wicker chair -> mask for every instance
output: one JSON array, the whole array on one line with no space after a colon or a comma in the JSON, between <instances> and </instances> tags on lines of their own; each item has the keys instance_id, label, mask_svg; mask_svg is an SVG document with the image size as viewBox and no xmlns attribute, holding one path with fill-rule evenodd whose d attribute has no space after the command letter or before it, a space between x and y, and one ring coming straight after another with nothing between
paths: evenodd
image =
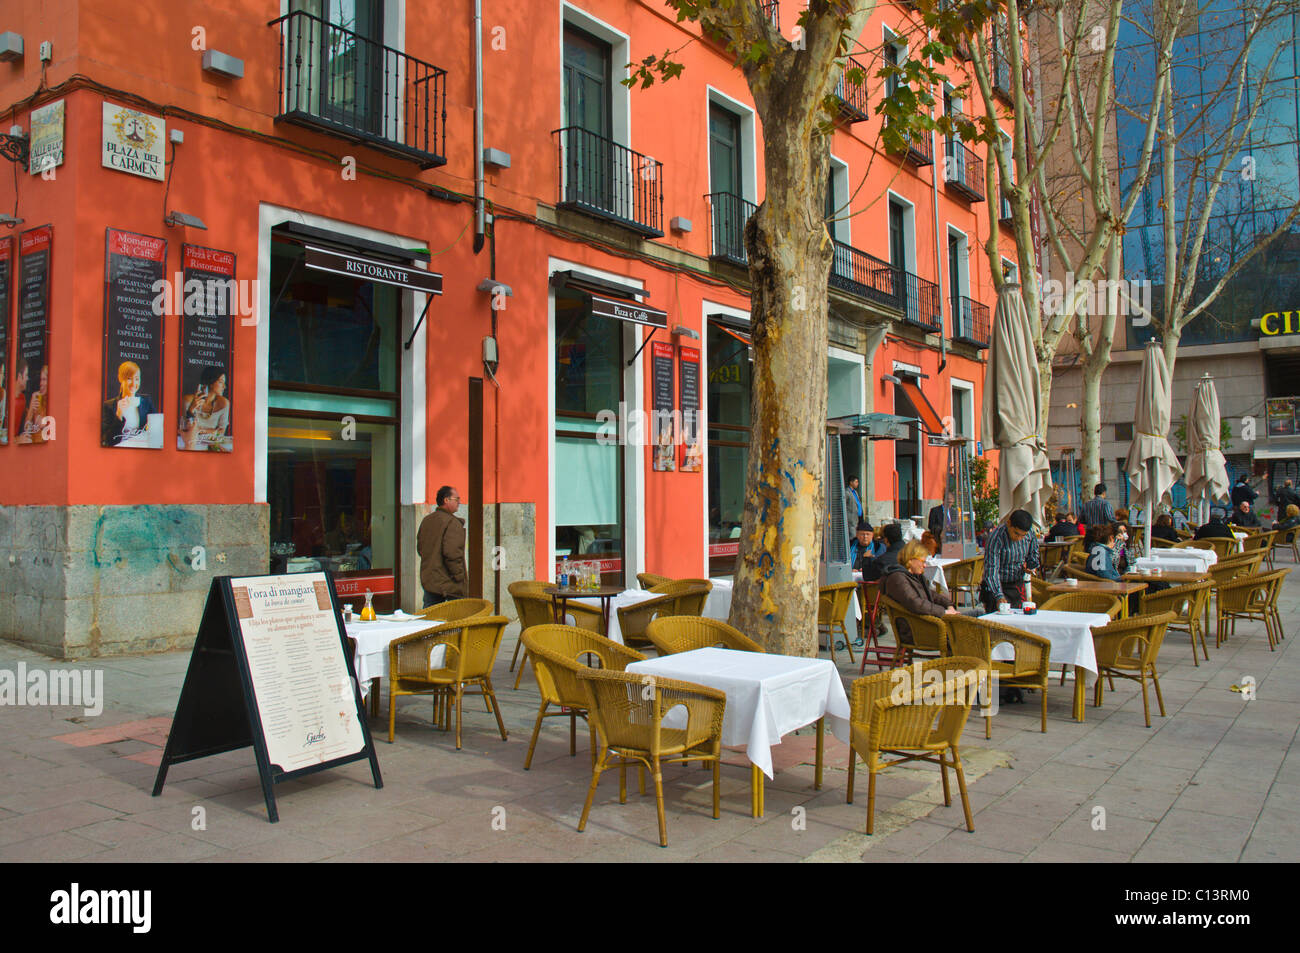
<instances>
[{"instance_id":1,"label":"wicker chair","mask_svg":"<svg viewBox=\"0 0 1300 953\"><path fill-rule=\"evenodd\" d=\"M858 584L854 582L844 582L821 587L819 591L818 606L818 632L826 635L832 663L835 659L835 640L837 633L842 636L850 658L850 664L854 661L852 641L847 631L845 621L853 595Z\"/></svg>"},{"instance_id":2,"label":"wicker chair","mask_svg":"<svg viewBox=\"0 0 1300 953\"><path fill-rule=\"evenodd\" d=\"M581 717L587 720L592 743L591 750L594 765L597 751L595 728L588 716L586 694L578 680L578 675L598 661L600 669L622 671L632 662L644 659L645 655L584 629L562 625L548 624L531 627L521 634L532 660L541 698L541 702L524 764L525 770L529 770L544 717L568 717L570 724L570 755L576 755L576 719ZM549 706L556 706L559 710L547 713Z\"/></svg>"},{"instance_id":3,"label":"wicker chair","mask_svg":"<svg viewBox=\"0 0 1300 953\"><path fill-rule=\"evenodd\" d=\"M1213 550L1220 560L1236 554L1236 540L1220 537L1207 537L1199 540L1185 540L1173 545L1174 549L1198 549Z\"/></svg>"},{"instance_id":4,"label":"wicker chair","mask_svg":"<svg viewBox=\"0 0 1300 953\"><path fill-rule=\"evenodd\" d=\"M479 598L463 598L443 602L424 609L420 614L423 618L435 620L441 622L460 621L469 618L482 615L490 615L492 610L492 601Z\"/></svg>"},{"instance_id":5,"label":"wicker chair","mask_svg":"<svg viewBox=\"0 0 1300 953\"><path fill-rule=\"evenodd\" d=\"M963 595L968 597L971 607L978 603L980 583L983 571L984 556L977 556L949 565L943 570L946 582L955 604L961 605Z\"/></svg>"},{"instance_id":6,"label":"wicker chair","mask_svg":"<svg viewBox=\"0 0 1300 953\"><path fill-rule=\"evenodd\" d=\"M860 674L865 672L865 666L869 662L879 669L892 667L897 651L895 647L883 647L879 641L880 627L880 599L883 594L881 580L861 582L859 597L863 609L862 628L863 647L861 651Z\"/></svg>"},{"instance_id":7,"label":"wicker chair","mask_svg":"<svg viewBox=\"0 0 1300 953\"><path fill-rule=\"evenodd\" d=\"M724 621L696 616L660 616L651 621L646 628L646 634L661 656L715 646L740 651L763 653L765 649Z\"/></svg>"},{"instance_id":8,"label":"wicker chair","mask_svg":"<svg viewBox=\"0 0 1300 953\"><path fill-rule=\"evenodd\" d=\"M949 647L955 656L979 658L997 677L999 686L1035 688L1041 694L1041 731L1046 732L1047 694L1050 658L1050 642L1044 638L998 622L965 616L955 616L948 619ZM992 649L1003 643L1009 643L1014 653L1012 661L992 660ZM991 738L991 717L985 717L985 737Z\"/></svg>"},{"instance_id":9,"label":"wicker chair","mask_svg":"<svg viewBox=\"0 0 1300 953\"><path fill-rule=\"evenodd\" d=\"M1197 643L1199 637L1201 650L1208 662L1209 658L1202 619L1209 601L1212 583L1208 580L1202 582L1183 585L1156 592L1143 592L1141 596L1140 613L1146 615L1173 612L1176 618L1168 628L1188 632L1191 638L1194 664L1199 667Z\"/></svg>"},{"instance_id":10,"label":"wicker chair","mask_svg":"<svg viewBox=\"0 0 1300 953\"><path fill-rule=\"evenodd\" d=\"M554 603L543 591L552 584L542 581L518 581L509 584L508 590L514 602L522 631L537 625L555 624ZM576 626L601 635L605 634L602 614L599 609L585 604L569 601L566 605L565 616L572 616ZM523 641L517 638L509 670L514 670ZM527 651L519 668L513 688L517 691L527 662Z\"/></svg>"},{"instance_id":11,"label":"wicker chair","mask_svg":"<svg viewBox=\"0 0 1300 953\"><path fill-rule=\"evenodd\" d=\"M1146 726L1151 726L1147 686L1147 678L1153 682L1161 716L1166 716L1156 669L1156 661L1169 623L1175 620L1175 615L1171 612L1155 615L1138 615L1125 620L1116 621L1093 632L1098 668L1098 676L1095 683L1094 707L1100 707L1103 694L1103 682L1108 678L1118 677L1139 682L1141 686Z\"/></svg>"},{"instance_id":12,"label":"wicker chair","mask_svg":"<svg viewBox=\"0 0 1300 953\"><path fill-rule=\"evenodd\" d=\"M696 585L682 585L672 591L638 603L617 608L618 618L624 644L634 647L649 647L653 644L646 632L649 623L659 616L701 615L711 587L707 588ZM675 581L666 585L679 586Z\"/></svg>"},{"instance_id":13,"label":"wicker chair","mask_svg":"<svg viewBox=\"0 0 1300 953\"><path fill-rule=\"evenodd\" d=\"M646 572L636 574L638 582L642 589L649 590L663 583L672 581L672 577L665 576Z\"/></svg>"},{"instance_id":14,"label":"wicker chair","mask_svg":"<svg viewBox=\"0 0 1300 953\"><path fill-rule=\"evenodd\" d=\"M1066 537L1059 537L1053 542L1040 545L1040 551L1042 562L1041 569L1045 575L1058 570L1063 564L1067 563L1075 541L1083 538L1079 536L1070 536Z\"/></svg>"},{"instance_id":15,"label":"wicker chair","mask_svg":"<svg viewBox=\"0 0 1300 953\"><path fill-rule=\"evenodd\" d=\"M1074 578L1086 581L1108 581L1102 577L1089 573L1085 569L1071 564L1063 567L1063 576L1066 578Z\"/></svg>"},{"instance_id":16,"label":"wicker chair","mask_svg":"<svg viewBox=\"0 0 1300 953\"><path fill-rule=\"evenodd\" d=\"M947 620L956 616L937 617L915 614L882 593L880 601L890 618L896 644L893 665L897 666L910 663L914 657L922 653L929 658L949 655Z\"/></svg>"},{"instance_id":17,"label":"wicker chair","mask_svg":"<svg viewBox=\"0 0 1300 953\"><path fill-rule=\"evenodd\" d=\"M1078 591L1080 592L1058 593L1053 595L1037 607L1042 610L1105 613L1113 619L1118 618L1122 609L1121 601L1117 596L1102 592Z\"/></svg>"},{"instance_id":18,"label":"wicker chair","mask_svg":"<svg viewBox=\"0 0 1300 953\"><path fill-rule=\"evenodd\" d=\"M952 806L947 767L955 767L968 832L974 829L959 751L960 738L971 707L973 682L986 670L986 664L976 657L950 657L921 663L919 675L938 669L946 675L940 699L936 699L934 686L913 685L900 692L899 677L910 670L881 672L858 679L852 684L850 725L851 745L846 801L853 804L856 763L859 756L866 762L869 772L868 804L865 832L873 834L876 775L890 765L919 760L940 764L945 805ZM884 761L883 755L897 755L893 761Z\"/></svg>"},{"instance_id":19,"label":"wicker chair","mask_svg":"<svg viewBox=\"0 0 1300 953\"><path fill-rule=\"evenodd\" d=\"M709 593L712 589L712 581L705 578L683 578L679 579L667 579L656 584L648 590L657 594L674 594L686 587L705 587Z\"/></svg>"},{"instance_id":20,"label":"wicker chair","mask_svg":"<svg viewBox=\"0 0 1300 953\"><path fill-rule=\"evenodd\" d=\"M445 731L453 701L456 713L456 748L460 751L463 698L465 694L483 695L497 721L502 740L507 740L507 735L492 686L490 676L508 620L502 616L477 616L469 619L447 623L395 640L390 644L389 701L389 742L394 741L396 697L400 695L431 694L435 695L435 716L442 700L443 727ZM441 666L433 666L434 648L445 645ZM466 692L465 685L477 685L479 690Z\"/></svg>"},{"instance_id":21,"label":"wicker chair","mask_svg":"<svg viewBox=\"0 0 1300 953\"><path fill-rule=\"evenodd\" d=\"M1174 529L1180 540L1188 540L1192 539L1194 535L1193 531L1185 529Z\"/></svg>"},{"instance_id":22,"label":"wicker chair","mask_svg":"<svg viewBox=\"0 0 1300 953\"><path fill-rule=\"evenodd\" d=\"M1279 530L1274 537L1270 557L1270 566L1273 567L1273 553L1280 549L1289 548L1292 554L1294 562L1300 563L1300 528L1293 528L1288 530Z\"/></svg>"},{"instance_id":23,"label":"wicker chair","mask_svg":"<svg viewBox=\"0 0 1300 953\"><path fill-rule=\"evenodd\" d=\"M1261 549L1265 553L1264 561L1268 562L1269 568L1273 570L1272 554L1273 542L1278 532L1270 530L1262 531L1252 534L1242 541L1242 553L1252 553Z\"/></svg>"},{"instance_id":24,"label":"wicker chair","mask_svg":"<svg viewBox=\"0 0 1300 953\"><path fill-rule=\"evenodd\" d=\"M1152 545L1152 549L1165 548L1170 548L1176 545L1175 542L1159 537L1153 536L1151 541Z\"/></svg>"},{"instance_id":25,"label":"wicker chair","mask_svg":"<svg viewBox=\"0 0 1300 953\"><path fill-rule=\"evenodd\" d=\"M1240 619L1262 621L1265 625L1271 652L1284 636L1277 603L1282 582L1290 570L1282 569L1270 573L1242 576L1217 586L1218 618L1216 637L1216 648L1235 633L1235 622Z\"/></svg>"},{"instance_id":26,"label":"wicker chair","mask_svg":"<svg viewBox=\"0 0 1300 953\"><path fill-rule=\"evenodd\" d=\"M654 783L661 848L667 846L661 765L695 760L713 764L713 818L720 817L719 776L722 728L727 697L722 691L686 682L655 678L652 691L646 691L645 677L632 673L589 670L577 674L586 695L588 716L595 720L601 746L577 831L584 831L601 775L607 768L618 767L620 776L620 803L626 803L626 767L632 764L648 766ZM685 728L671 728L663 725L665 714L678 706L685 707Z\"/></svg>"},{"instance_id":27,"label":"wicker chair","mask_svg":"<svg viewBox=\"0 0 1300 953\"><path fill-rule=\"evenodd\" d=\"M1050 599L1053 595L1048 591L1052 583L1046 579L1036 575L1031 575L1030 580L1030 599L1040 606L1046 601Z\"/></svg>"}]
</instances>

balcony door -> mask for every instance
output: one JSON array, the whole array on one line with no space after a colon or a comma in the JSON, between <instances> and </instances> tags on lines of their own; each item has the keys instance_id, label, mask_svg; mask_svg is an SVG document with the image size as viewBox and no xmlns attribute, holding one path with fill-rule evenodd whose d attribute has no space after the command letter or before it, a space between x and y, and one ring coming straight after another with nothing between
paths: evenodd
<instances>
[{"instance_id":1,"label":"balcony door","mask_svg":"<svg viewBox=\"0 0 1300 953\"><path fill-rule=\"evenodd\" d=\"M898 300L897 308L904 311L909 319L916 320L917 314L912 295L907 293L908 281L906 274L908 262L907 257L906 212L902 205L891 200L888 207L889 227L889 259L895 270L895 296Z\"/></svg>"},{"instance_id":2,"label":"balcony door","mask_svg":"<svg viewBox=\"0 0 1300 953\"><path fill-rule=\"evenodd\" d=\"M748 215L743 195L743 183L741 171L741 143L740 116L711 103L709 111L710 190L713 194L712 217L714 254L740 261L746 260L743 232Z\"/></svg>"},{"instance_id":3,"label":"balcony door","mask_svg":"<svg viewBox=\"0 0 1300 953\"><path fill-rule=\"evenodd\" d=\"M963 245L959 236L948 234L948 276L954 336L970 336L971 329L962 298L962 264Z\"/></svg>"},{"instance_id":4,"label":"balcony door","mask_svg":"<svg viewBox=\"0 0 1300 953\"><path fill-rule=\"evenodd\" d=\"M383 0L292 0L290 10L303 16L293 18L289 29L291 82L298 88L288 91L300 108L306 107L315 115L351 129L379 135L384 133L385 80L388 73L397 73L397 62L385 64Z\"/></svg>"},{"instance_id":5,"label":"balcony door","mask_svg":"<svg viewBox=\"0 0 1300 953\"><path fill-rule=\"evenodd\" d=\"M565 165L565 200L583 204L608 212L616 212L612 139L611 53L609 45L574 27L566 26L564 34L563 81L563 123L565 140L562 145Z\"/></svg>"}]
</instances>

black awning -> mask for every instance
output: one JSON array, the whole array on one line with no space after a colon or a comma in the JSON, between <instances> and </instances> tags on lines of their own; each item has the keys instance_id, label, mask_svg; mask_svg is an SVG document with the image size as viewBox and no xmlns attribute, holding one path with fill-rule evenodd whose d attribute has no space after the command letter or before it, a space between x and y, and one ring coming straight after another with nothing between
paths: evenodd
<instances>
[{"instance_id":1,"label":"black awning","mask_svg":"<svg viewBox=\"0 0 1300 953\"><path fill-rule=\"evenodd\" d=\"M752 349L752 339L747 326L741 327L740 323L735 321L728 323L719 320L717 316L711 316L707 320L721 331L748 347Z\"/></svg>"},{"instance_id":2,"label":"black awning","mask_svg":"<svg viewBox=\"0 0 1300 953\"><path fill-rule=\"evenodd\" d=\"M354 253L340 252L307 244L305 248L304 265L308 268L337 274L357 279L383 283L427 294L442 295L442 274L361 256Z\"/></svg>"},{"instance_id":3,"label":"black awning","mask_svg":"<svg viewBox=\"0 0 1300 953\"><path fill-rule=\"evenodd\" d=\"M431 261L431 253L425 248L409 249L290 221L275 224L273 231L276 235L290 236L305 244L313 244L348 254L356 253L381 260L398 262Z\"/></svg>"},{"instance_id":4,"label":"black awning","mask_svg":"<svg viewBox=\"0 0 1300 953\"><path fill-rule=\"evenodd\" d=\"M593 315L659 328L667 328L667 312L652 308L636 299L649 297L648 292L628 286L566 271L552 273L551 282L554 287L577 291L587 296Z\"/></svg>"}]
</instances>

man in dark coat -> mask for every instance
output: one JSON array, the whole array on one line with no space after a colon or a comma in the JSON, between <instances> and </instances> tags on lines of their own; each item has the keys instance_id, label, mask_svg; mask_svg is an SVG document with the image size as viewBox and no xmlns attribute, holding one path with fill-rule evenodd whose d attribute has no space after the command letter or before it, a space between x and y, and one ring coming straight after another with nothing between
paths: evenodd
<instances>
[{"instance_id":1,"label":"man in dark coat","mask_svg":"<svg viewBox=\"0 0 1300 953\"><path fill-rule=\"evenodd\" d=\"M465 596L467 575L464 557L465 529L461 520L454 515L461 501L454 487L442 486L437 493L437 509L422 520L417 536L417 552L420 557L420 577L424 595L424 608L449 600Z\"/></svg>"}]
</instances>

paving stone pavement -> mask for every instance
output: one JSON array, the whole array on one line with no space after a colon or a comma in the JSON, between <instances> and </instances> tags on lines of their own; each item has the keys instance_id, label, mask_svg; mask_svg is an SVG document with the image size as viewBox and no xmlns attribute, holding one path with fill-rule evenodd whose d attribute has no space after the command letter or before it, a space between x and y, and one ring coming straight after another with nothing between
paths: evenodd
<instances>
[{"instance_id":1,"label":"paving stone pavement","mask_svg":"<svg viewBox=\"0 0 1300 953\"><path fill-rule=\"evenodd\" d=\"M710 773L693 766L665 769L669 847L659 848L653 796L641 797L630 773L628 803L619 805L616 775L603 777L585 834L575 831L590 777L585 730L579 729L577 757L569 756L567 724L552 718L544 728L530 772L521 768L539 699L530 672L516 692L508 668L518 626L509 629L493 676L510 738L503 743L481 702L465 706L463 751L456 752L452 737L431 727L428 700L406 697L399 702L396 743L387 743L387 711L370 721L386 786L375 791L363 762L276 786L280 823L267 823L251 748L172 767L162 796L149 796L162 745L189 659L188 652L63 663L0 641L0 670L30 667L103 671L105 702L98 717L73 708L0 705L0 861L685 861L1300 861L1300 638L1299 571L1287 577L1280 606L1287 639L1271 653L1261 625L1239 624L1236 637L1194 667L1185 635L1171 634L1160 654L1161 681L1167 713L1145 728L1137 685L1120 684L1079 724L1070 718L1071 683L1048 690L1048 732L1039 732L1037 699L1000 709L987 742L982 720L972 715L962 742L976 831L965 831L959 801L943 807L937 770L930 766L891 769L878 782L876 834L865 836L866 774L859 765L857 802L845 804L847 746L827 736L826 784L814 791L812 730L788 737L773 751L777 775L767 786L765 818L750 818L748 762L737 751L723 768L721 818L711 818ZM1229 689L1249 676L1256 682L1253 701ZM858 674L842 652L837 654L846 685Z\"/></svg>"}]
</instances>

